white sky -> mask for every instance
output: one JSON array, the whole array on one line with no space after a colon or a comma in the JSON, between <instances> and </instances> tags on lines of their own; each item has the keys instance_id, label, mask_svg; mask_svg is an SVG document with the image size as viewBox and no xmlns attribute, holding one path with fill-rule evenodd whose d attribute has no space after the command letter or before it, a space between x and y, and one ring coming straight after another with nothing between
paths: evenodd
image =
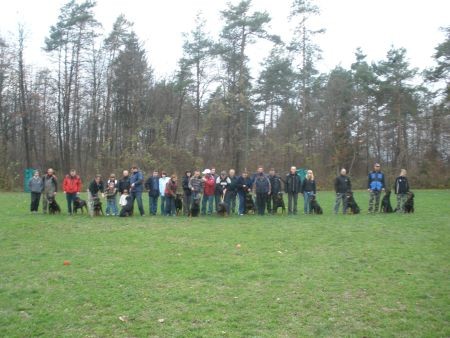
<instances>
[{"instance_id":1,"label":"white sky","mask_svg":"<svg viewBox=\"0 0 450 338\"><path fill-rule=\"evenodd\" d=\"M383 59L391 46L406 48L411 65L423 69L433 65L432 56L435 47L444 40L444 35L438 28L450 25L450 0L317 0L316 4L321 8L321 14L314 23L316 28L325 28L326 32L317 41L323 51L323 59L319 64L319 69L325 72L340 64L347 69L354 60L354 53L357 47L361 47L371 62ZM227 0L97 0L96 19L102 23L104 31L108 33L118 15L122 13L131 21L135 22L135 29L139 37L145 44L149 60L158 78L173 73L182 54L182 32L188 32L193 28L196 14L201 10L207 21L207 28L213 37L217 37L222 25L219 11L226 8ZM18 22L25 26L27 37L26 63L44 67L48 61L42 48L50 27L56 23L60 8L68 1L56 0L0 0L0 35L9 36L16 33ZM292 25L288 21L291 0L253 0L253 10L267 10L272 17L271 32L279 35L286 40L290 37ZM270 47L267 43L260 43L249 50L253 70L257 69L259 64L268 54ZM240 0L232 0L235 5Z\"/></svg>"}]
</instances>

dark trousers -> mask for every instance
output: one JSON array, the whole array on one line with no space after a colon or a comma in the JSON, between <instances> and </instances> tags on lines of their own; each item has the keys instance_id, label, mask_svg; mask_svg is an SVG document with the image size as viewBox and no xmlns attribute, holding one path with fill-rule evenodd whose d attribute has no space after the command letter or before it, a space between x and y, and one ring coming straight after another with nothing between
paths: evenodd
<instances>
[{"instance_id":1,"label":"dark trousers","mask_svg":"<svg viewBox=\"0 0 450 338\"><path fill-rule=\"evenodd\" d=\"M173 216L176 214L175 205L175 197L171 196L166 196L165 199L165 215L168 216Z\"/></svg>"},{"instance_id":2,"label":"dark trousers","mask_svg":"<svg viewBox=\"0 0 450 338\"><path fill-rule=\"evenodd\" d=\"M258 213L258 215L264 215L265 211L265 206L266 208L268 194L266 193L257 193L256 196L256 206Z\"/></svg>"},{"instance_id":3,"label":"dark trousers","mask_svg":"<svg viewBox=\"0 0 450 338\"><path fill-rule=\"evenodd\" d=\"M268 195L267 198L267 204L266 202L267 208L267 212L272 214L276 212L275 211L273 207L275 204L275 199L277 198L277 194L270 193L272 194L270 195Z\"/></svg>"},{"instance_id":4,"label":"dark trousers","mask_svg":"<svg viewBox=\"0 0 450 338\"><path fill-rule=\"evenodd\" d=\"M41 193L35 192L31 192L31 200L30 211L36 211L37 213L38 209L41 195Z\"/></svg>"},{"instance_id":5,"label":"dark trousers","mask_svg":"<svg viewBox=\"0 0 450 338\"><path fill-rule=\"evenodd\" d=\"M191 191L185 191L183 198L183 213L185 216L189 215L190 210L192 202L192 195Z\"/></svg>"},{"instance_id":6,"label":"dark trousers","mask_svg":"<svg viewBox=\"0 0 450 338\"><path fill-rule=\"evenodd\" d=\"M72 214L73 210L73 203L77 195L76 193L66 193L66 197L68 209L68 213L71 214Z\"/></svg>"},{"instance_id":7,"label":"dark trousers","mask_svg":"<svg viewBox=\"0 0 450 338\"><path fill-rule=\"evenodd\" d=\"M298 193L288 192L288 214L297 214L298 195Z\"/></svg>"},{"instance_id":8,"label":"dark trousers","mask_svg":"<svg viewBox=\"0 0 450 338\"><path fill-rule=\"evenodd\" d=\"M144 210L142 200L142 192L139 191L139 192L132 191L131 193L132 201L132 205L134 210L134 201L137 200L137 201L138 208L142 217L144 214Z\"/></svg>"},{"instance_id":9,"label":"dark trousers","mask_svg":"<svg viewBox=\"0 0 450 338\"><path fill-rule=\"evenodd\" d=\"M228 206L227 211L228 214L232 213L233 214L235 213L236 207L237 192L235 191L227 191L226 195L225 196L225 202L227 205Z\"/></svg>"},{"instance_id":10,"label":"dark trousers","mask_svg":"<svg viewBox=\"0 0 450 338\"><path fill-rule=\"evenodd\" d=\"M159 195L153 196L149 194L149 211L151 215L156 215L157 211L157 204Z\"/></svg>"}]
</instances>

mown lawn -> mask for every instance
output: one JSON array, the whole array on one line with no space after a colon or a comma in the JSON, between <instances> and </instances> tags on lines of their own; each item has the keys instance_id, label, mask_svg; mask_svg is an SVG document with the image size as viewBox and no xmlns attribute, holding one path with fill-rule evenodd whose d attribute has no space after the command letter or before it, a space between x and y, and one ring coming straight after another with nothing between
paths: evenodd
<instances>
[{"instance_id":1,"label":"mown lawn","mask_svg":"<svg viewBox=\"0 0 450 338\"><path fill-rule=\"evenodd\" d=\"M416 213L412 215L367 215L367 192L357 192L356 197L363 211L361 215L332 215L333 193L325 192L319 194L319 200L326 212L321 216L251 216L222 218L214 217L194 218L135 217L125 219L105 217L33 215L28 213L29 195L22 193L1 193L0 198L0 337L149 337L263 337L344 336L367 337L387 336L404 337L450 337L450 191L416 191ZM65 211L65 201L59 195L59 201ZM63 265L64 260L69 260L71 265Z\"/></svg>"}]
</instances>

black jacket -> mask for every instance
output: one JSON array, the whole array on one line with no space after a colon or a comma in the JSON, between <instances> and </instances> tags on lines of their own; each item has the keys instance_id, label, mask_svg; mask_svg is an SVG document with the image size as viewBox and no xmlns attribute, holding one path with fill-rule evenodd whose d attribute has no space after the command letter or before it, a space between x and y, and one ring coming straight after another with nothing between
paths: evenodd
<instances>
[{"instance_id":1,"label":"black jacket","mask_svg":"<svg viewBox=\"0 0 450 338\"><path fill-rule=\"evenodd\" d=\"M274 195L275 195L281 192L282 190L281 178L280 177L276 175L272 176L269 175L268 177L271 185L271 194Z\"/></svg>"},{"instance_id":2,"label":"black jacket","mask_svg":"<svg viewBox=\"0 0 450 338\"><path fill-rule=\"evenodd\" d=\"M128 176L126 177L121 177L123 178L119 180L118 186L118 190L121 195L125 189L129 191L127 192L130 192L130 188L131 184L130 181L130 177Z\"/></svg>"},{"instance_id":3,"label":"black jacket","mask_svg":"<svg viewBox=\"0 0 450 338\"><path fill-rule=\"evenodd\" d=\"M101 181L97 184L98 183L94 180L90 183L89 188L88 188L92 196L97 196L99 192L103 193L104 191L104 185L103 181Z\"/></svg>"},{"instance_id":4,"label":"black jacket","mask_svg":"<svg viewBox=\"0 0 450 338\"><path fill-rule=\"evenodd\" d=\"M409 192L409 185L408 180L407 178L403 176L400 176L396 178L395 185L395 194L405 194Z\"/></svg>"},{"instance_id":5,"label":"black jacket","mask_svg":"<svg viewBox=\"0 0 450 338\"><path fill-rule=\"evenodd\" d=\"M159 177L150 176L145 183L145 187L148 192L149 196L156 197L160 195L159 186Z\"/></svg>"},{"instance_id":6,"label":"black jacket","mask_svg":"<svg viewBox=\"0 0 450 338\"><path fill-rule=\"evenodd\" d=\"M300 177L296 174L292 174L290 173L286 175L285 188L285 192L288 193L297 193L301 192L301 181Z\"/></svg>"},{"instance_id":7,"label":"black jacket","mask_svg":"<svg viewBox=\"0 0 450 338\"><path fill-rule=\"evenodd\" d=\"M186 195L191 195L192 192L189 186L190 177L189 177L185 175L185 176L182 177L182 187L185 194Z\"/></svg>"},{"instance_id":8,"label":"black jacket","mask_svg":"<svg viewBox=\"0 0 450 338\"><path fill-rule=\"evenodd\" d=\"M337 177L336 177L334 185L336 194L337 193L346 193L350 191L351 191L351 182L348 176L345 176L341 175Z\"/></svg>"},{"instance_id":9,"label":"black jacket","mask_svg":"<svg viewBox=\"0 0 450 338\"><path fill-rule=\"evenodd\" d=\"M316 184L315 180L304 179L302 185L301 193L309 192L313 192L313 194L316 194Z\"/></svg>"}]
</instances>

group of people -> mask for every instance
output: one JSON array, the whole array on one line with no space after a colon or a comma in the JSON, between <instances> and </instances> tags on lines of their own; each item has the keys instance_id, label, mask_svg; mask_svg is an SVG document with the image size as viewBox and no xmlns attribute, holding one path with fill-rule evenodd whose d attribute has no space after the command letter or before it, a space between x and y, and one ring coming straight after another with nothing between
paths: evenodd
<instances>
[{"instance_id":1,"label":"group of people","mask_svg":"<svg viewBox=\"0 0 450 338\"><path fill-rule=\"evenodd\" d=\"M99 174L88 184L88 210L93 216L94 200L101 196L106 199L106 215L121 216L133 215L135 202L141 217L145 214L142 197L145 190L149 194L149 215L156 215L159 199L161 216L176 216L176 198L182 198L183 214L188 216L194 204L199 207L201 215L210 215L217 211L220 205L225 205L227 214L245 215L247 211L246 198L253 193L255 197L256 213L264 216L266 209L269 214L276 213L276 201L283 191L287 194L288 206L288 215L297 215L299 194L303 195L304 204L303 209L305 214L311 213L311 201L317 194L313 170L307 170L305 178L300 177L295 166L291 167L289 173L282 179L272 167L267 175L261 165L252 176L246 170L238 177L234 169L217 174L215 168L185 172L180 186L184 194L177 194L179 187L177 174L168 175L165 171L154 171L146 181L142 172L137 166L133 166L130 171L124 170L121 178L117 180L115 174L111 174L105 182ZM58 181L51 167L42 178L37 170L28 182L31 193L31 212L37 213L41 196L43 200L43 212L47 213L48 201L55 198L58 190ZM378 162L368 176L369 206L369 213L379 212L381 192L385 190L385 177ZM82 189L82 180L73 168L64 178L62 186L67 202L68 215L74 214L74 204ZM342 168L334 183L336 198L334 211L337 215L342 202L342 213L347 214L347 203L346 194L353 190L346 169ZM397 196L397 211L402 212L409 188L406 170L402 169L395 182L395 192ZM121 211L117 206L118 195Z\"/></svg>"}]
</instances>

